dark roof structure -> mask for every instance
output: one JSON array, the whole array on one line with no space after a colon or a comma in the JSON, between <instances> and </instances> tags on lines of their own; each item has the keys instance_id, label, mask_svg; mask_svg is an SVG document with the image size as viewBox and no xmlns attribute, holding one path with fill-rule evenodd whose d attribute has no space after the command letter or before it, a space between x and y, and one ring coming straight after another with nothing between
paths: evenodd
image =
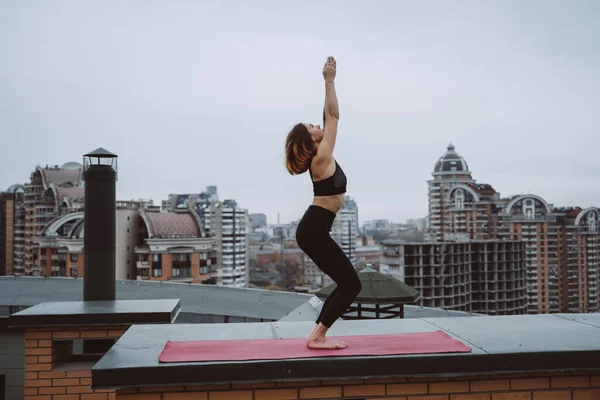
<instances>
[{"instance_id":1,"label":"dark roof structure","mask_svg":"<svg viewBox=\"0 0 600 400\"><path fill-rule=\"evenodd\" d=\"M199 222L194 216L191 211L181 212L149 212L141 211L140 214L145 223L149 238L197 238L202 236L202 230Z\"/></svg>"},{"instance_id":2,"label":"dark roof structure","mask_svg":"<svg viewBox=\"0 0 600 400\"><path fill-rule=\"evenodd\" d=\"M417 290L390 275L383 274L369 267L366 267L358 273L359 278L362 284L362 289L354 301L357 303L379 304L402 303L411 303L415 301L419 298L420 294ZM324 299L336 289L337 285L334 283L320 290L316 295L320 298Z\"/></svg>"},{"instance_id":3,"label":"dark roof structure","mask_svg":"<svg viewBox=\"0 0 600 400\"><path fill-rule=\"evenodd\" d=\"M465 160L456 152L453 144L449 144L447 148L447 152L443 156L438 159L434 168L434 173L449 172L461 172L470 174L468 166Z\"/></svg>"}]
</instances>

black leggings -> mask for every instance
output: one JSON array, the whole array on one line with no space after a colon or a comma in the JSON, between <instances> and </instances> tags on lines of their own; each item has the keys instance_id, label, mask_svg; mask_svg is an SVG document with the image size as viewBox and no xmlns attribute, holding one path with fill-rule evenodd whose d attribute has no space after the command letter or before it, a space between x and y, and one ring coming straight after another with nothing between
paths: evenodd
<instances>
[{"instance_id":1,"label":"black leggings","mask_svg":"<svg viewBox=\"0 0 600 400\"><path fill-rule=\"evenodd\" d=\"M361 283L351 262L340 247L330 235L330 230L337 214L320 206L311 205L307 210L297 226L296 239L299 246L305 254L309 256L315 264L338 285L325 301L316 323L320 322L328 328L347 310L362 289Z\"/></svg>"}]
</instances>

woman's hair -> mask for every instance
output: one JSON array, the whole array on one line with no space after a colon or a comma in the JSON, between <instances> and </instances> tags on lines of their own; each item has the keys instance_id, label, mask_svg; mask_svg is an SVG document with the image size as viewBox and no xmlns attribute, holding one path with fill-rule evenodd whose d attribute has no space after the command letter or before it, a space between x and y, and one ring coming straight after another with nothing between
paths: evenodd
<instances>
[{"instance_id":1,"label":"woman's hair","mask_svg":"<svg viewBox=\"0 0 600 400\"><path fill-rule=\"evenodd\" d=\"M311 158L315 156L317 150L313 140L305 125L301 123L294 126L287 136L286 143L286 167L289 173L293 175L304 173L309 167Z\"/></svg>"}]
</instances>

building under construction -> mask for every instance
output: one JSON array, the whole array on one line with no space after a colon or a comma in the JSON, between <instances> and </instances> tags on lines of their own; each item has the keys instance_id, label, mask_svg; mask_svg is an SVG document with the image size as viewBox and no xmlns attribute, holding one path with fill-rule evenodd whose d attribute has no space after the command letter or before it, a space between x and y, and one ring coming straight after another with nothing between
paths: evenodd
<instances>
[{"instance_id":1,"label":"building under construction","mask_svg":"<svg viewBox=\"0 0 600 400\"><path fill-rule=\"evenodd\" d=\"M418 290L422 295L418 304L422 306L464 311L493 315L502 315L525 314L527 301L525 286L525 247L522 241L487 240L487 241L412 243L388 241L384 242L383 254L380 268L382 272L394 275L410 286Z\"/></svg>"}]
</instances>

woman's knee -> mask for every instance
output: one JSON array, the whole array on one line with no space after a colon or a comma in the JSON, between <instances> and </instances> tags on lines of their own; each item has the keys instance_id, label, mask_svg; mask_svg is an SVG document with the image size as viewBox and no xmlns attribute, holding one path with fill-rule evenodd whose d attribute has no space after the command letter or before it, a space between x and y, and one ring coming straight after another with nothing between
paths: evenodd
<instances>
[{"instance_id":1,"label":"woman's knee","mask_svg":"<svg viewBox=\"0 0 600 400\"><path fill-rule=\"evenodd\" d=\"M357 275L352 278L353 279L349 279L343 283L343 290L348 293L352 295L354 297L358 295L362 289L362 284L360 280Z\"/></svg>"}]
</instances>

